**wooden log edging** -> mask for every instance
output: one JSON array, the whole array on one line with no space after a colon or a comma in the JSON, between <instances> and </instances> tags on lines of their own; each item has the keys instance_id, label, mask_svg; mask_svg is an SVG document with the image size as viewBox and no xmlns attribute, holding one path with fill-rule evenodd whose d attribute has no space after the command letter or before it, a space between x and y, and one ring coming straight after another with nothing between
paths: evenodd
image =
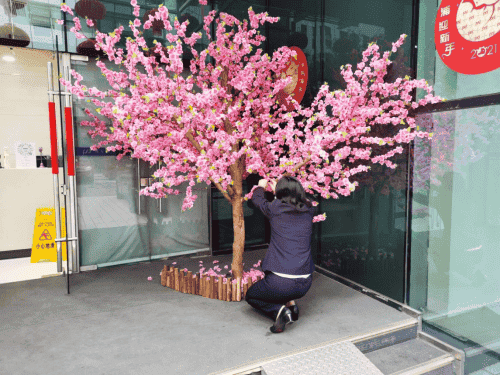
<instances>
[{"instance_id":1,"label":"wooden log edging","mask_svg":"<svg viewBox=\"0 0 500 375\"><path fill-rule=\"evenodd\" d=\"M194 276L191 271L186 272L173 267L169 267L165 265L161 273L161 285L163 286L183 293L197 295L207 298L231 302L244 300L248 290L253 284L251 278L241 281L242 285L242 290L238 293L235 279L231 277L226 278L226 283L223 276L214 277L216 276L201 275L197 272ZM264 278L261 276L257 278L257 282Z\"/></svg>"}]
</instances>

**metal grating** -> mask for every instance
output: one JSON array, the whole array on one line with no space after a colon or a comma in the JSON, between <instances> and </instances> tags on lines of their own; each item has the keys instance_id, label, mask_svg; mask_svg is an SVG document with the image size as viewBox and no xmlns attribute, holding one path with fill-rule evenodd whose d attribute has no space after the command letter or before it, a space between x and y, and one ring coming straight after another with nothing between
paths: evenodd
<instances>
[{"instance_id":1,"label":"metal grating","mask_svg":"<svg viewBox=\"0 0 500 375\"><path fill-rule=\"evenodd\" d=\"M284 374L295 375L323 374L340 375L381 375L383 374L373 363L368 360L354 344L348 341L341 342L329 345L316 349L274 361L262 366L262 375L280 375Z\"/></svg>"}]
</instances>

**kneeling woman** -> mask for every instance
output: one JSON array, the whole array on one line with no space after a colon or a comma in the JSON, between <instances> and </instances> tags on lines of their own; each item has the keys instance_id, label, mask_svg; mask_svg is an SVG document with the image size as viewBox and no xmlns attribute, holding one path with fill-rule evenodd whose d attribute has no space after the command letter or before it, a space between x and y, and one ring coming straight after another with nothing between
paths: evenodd
<instances>
[{"instance_id":1,"label":"kneeling woman","mask_svg":"<svg viewBox=\"0 0 500 375\"><path fill-rule=\"evenodd\" d=\"M259 187L254 190L252 201L270 221L271 229L271 238L269 247L262 264L262 269L265 274L265 278L250 287L246 294L246 301L253 307L262 311L276 323L269 329L274 333L282 333L286 325L298 320L299 310L294 300L303 297L311 287L314 268L311 250L312 220L317 210L306 197L304 189L299 181L293 177L282 177L273 189L277 198L272 202L268 202L264 195L264 190L267 184L266 180L259 180Z\"/></svg>"}]
</instances>

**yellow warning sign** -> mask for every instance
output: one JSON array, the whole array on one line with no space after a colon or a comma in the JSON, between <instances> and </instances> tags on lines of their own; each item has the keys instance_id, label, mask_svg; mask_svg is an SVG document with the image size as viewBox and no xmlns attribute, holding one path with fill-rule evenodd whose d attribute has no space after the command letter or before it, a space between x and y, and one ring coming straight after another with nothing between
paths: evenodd
<instances>
[{"instance_id":1,"label":"yellow warning sign","mask_svg":"<svg viewBox=\"0 0 500 375\"><path fill-rule=\"evenodd\" d=\"M55 241L56 235L55 208L40 208L36 210L36 214L33 239L33 243L31 255L31 263L46 262L57 262L57 246ZM65 209L61 207L61 219L62 223L61 227L61 236L63 239L66 235L65 216ZM62 255L64 262L66 259L66 245L63 241L62 246Z\"/></svg>"}]
</instances>

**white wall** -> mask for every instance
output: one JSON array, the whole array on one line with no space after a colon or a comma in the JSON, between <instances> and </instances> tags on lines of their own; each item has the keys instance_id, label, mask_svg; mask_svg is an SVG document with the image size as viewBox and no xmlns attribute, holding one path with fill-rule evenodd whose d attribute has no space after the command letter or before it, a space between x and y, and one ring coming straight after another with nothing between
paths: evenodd
<instances>
[{"instance_id":1,"label":"white wall","mask_svg":"<svg viewBox=\"0 0 500 375\"><path fill-rule=\"evenodd\" d=\"M54 207L53 184L53 176L50 168L39 168L37 169L0 169L0 251L28 249L32 248L32 243L36 212L36 208L49 207ZM62 176L63 170L59 167L60 175L60 179L59 184L62 185ZM61 207L64 203L64 196L60 195Z\"/></svg>"},{"instance_id":2,"label":"white wall","mask_svg":"<svg viewBox=\"0 0 500 375\"><path fill-rule=\"evenodd\" d=\"M18 48L13 48L16 58L16 62L6 62L1 57L6 53L10 53L10 47L0 46L0 146L1 162L4 167L3 152L5 146L9 147L10 160L9 164L15 168L14 144L19 141L34 142L39 156L38 147L43 147L43 155L50 155L50 132L49 127L47 62L52 61L54 69L54 83L57 78L57 68L55 64L55 54L51 51L46 51ZM53 193L53 181L50 167L43 169L0 169L0 251L27 249L32 247L33 228L36 209L45 206L54 206ZM58 134L60 129L59 114L59 104L56 99L56 110ZM58 136L59 142L59 155L61 155L60 136Z\"/></svg>"},{"instance_id":3,"label":"white wall","mask_svg":"<svg viewBox=\"0 0 500 375\"><path fill-rule=\"evenodd\" d=\"M1 57L5 54L10 52L10 47L0 46L0 149L3 164L3 151L5 146L9 147L10 158L14 167L15 163L14 144L19 141L34 142L38 153L38 148L43 146L43 155L50 155L50 135L49 130L47 62L52 62L54 69L54 82L56 82L57 76L54 53L50 51L45 51L20 48L13 48L16 58L16 62L6 62ZM56 114L58 127L60 131L59 114L59 104L56 100ZM59 144L59 154L62 152Z\"/></svg>"}]
</instances>

